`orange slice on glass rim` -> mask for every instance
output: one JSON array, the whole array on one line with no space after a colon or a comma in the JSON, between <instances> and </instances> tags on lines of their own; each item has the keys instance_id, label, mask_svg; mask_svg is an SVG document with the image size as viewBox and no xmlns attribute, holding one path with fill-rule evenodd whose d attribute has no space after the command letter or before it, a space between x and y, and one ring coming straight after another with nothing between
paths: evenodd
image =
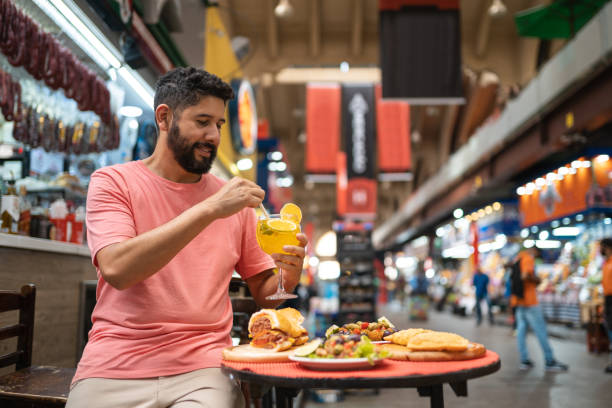
<instances>
[{"instance_id":1,"label":"orange slice on glass rim","mask_svg":"<svg viewBox=\"0 0 612 408\"><path fill-rule=\"evenodd\" d=\"M284 219L269 219L266 223L268 227L276 231L285 232L289 232L297 230L297 224L292 221Z\"/></svg>"},{"instance_id":2,"label":"orange slice on glass rim","mask_svg":"<svg viewBox=\"0 0 612 408\"><path fill-rule=\"evenodd\" d=\"M297 224L300 224L302 218L302 214L300 208L296 205L292 203L287 203L282 207L280 211L280 215L281 219L291 221Z\"/></svg>"}]
</instances>

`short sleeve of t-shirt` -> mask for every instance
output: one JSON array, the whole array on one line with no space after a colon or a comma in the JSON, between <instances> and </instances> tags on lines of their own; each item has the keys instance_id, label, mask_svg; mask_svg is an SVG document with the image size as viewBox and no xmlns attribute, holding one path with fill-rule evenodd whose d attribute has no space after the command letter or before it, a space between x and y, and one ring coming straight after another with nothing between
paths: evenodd
<instances>
[{"instance_id":1,"label":"short sleeve of t-shirt","mask_svg":"<svg viewBox=\"0 0 612 408\"><path fill-rule=\"evenodd\" d=\"M129 200L128 191L123 178L119 175L111 176L107 171L115 171L109 168L102 171L98 171L92 174L88 190L86 209L87 239L94 265L98 266L96 258L98 251L111 244L120 242L136 236L136 231L132 209Z\"/></svg>"},{"instance_id":2,"label":"short sleeve of t-shirt","mask_svg":"<svg viewBox=\"0 0 612 408\"><path fill-rule=\"evenodd\" d=\"M236 271L240 274L243 279L247 279L265 270L274 268L275 264L271 257L260 248L256 238L256 225L257 221L255 212L252 208L248 208L243 211L243 224L241 250L241 256L236 266Z\"/></svg>"}]
</instances>

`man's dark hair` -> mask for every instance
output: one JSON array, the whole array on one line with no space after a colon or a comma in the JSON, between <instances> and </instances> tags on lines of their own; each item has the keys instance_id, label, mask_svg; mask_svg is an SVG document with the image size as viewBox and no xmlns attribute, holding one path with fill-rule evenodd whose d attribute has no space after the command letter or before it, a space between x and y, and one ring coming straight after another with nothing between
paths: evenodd
<instances>
[{"instance_id":1,"label":"man's dark hair","mask_svg":"<svg viewBox=\"0 0 612 408\"><path fill-rule=\"evenodd\" d=\"M175 112L180 113L184 108L195 105L205 96L213 96L222 99L225 103L229 100L234 98L234 93L230 85L215 75L203 70L192 67L179 67L168 72L159 78L155 86L154 110L161 104L166 104Z\"/></svg>"},{"instance_id":2,"label":"man's dark hair","mask_svg":"<svg viewBox=\"0 0 612 408\"><path fill-rule=\"evenodd\" d=\"M609 249L612 249L612 238L605 238L600 241L600 245L601 247L605 247Z\"/></svg>"}]
</instances>

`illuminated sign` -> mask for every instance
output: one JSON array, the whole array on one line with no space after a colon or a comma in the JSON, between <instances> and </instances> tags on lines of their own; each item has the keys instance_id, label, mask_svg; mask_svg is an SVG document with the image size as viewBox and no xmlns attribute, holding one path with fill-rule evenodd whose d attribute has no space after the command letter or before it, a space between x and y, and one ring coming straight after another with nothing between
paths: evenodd
<instances>
[{"instance_id":1,"label":"illuminated sign","mask_svg":"<svg viewBox=\"0 0 612 408\"><path fill-rule=\"evenodd\" d=\"M229 106L230 122L232 141L235 150L241 154L246 155L254 153L256 145L258 125L257 115L255 103L255 96L251 84L245 80L232 80L232 86L237 97L229 102Z\"/></svg>"}]
</instances>

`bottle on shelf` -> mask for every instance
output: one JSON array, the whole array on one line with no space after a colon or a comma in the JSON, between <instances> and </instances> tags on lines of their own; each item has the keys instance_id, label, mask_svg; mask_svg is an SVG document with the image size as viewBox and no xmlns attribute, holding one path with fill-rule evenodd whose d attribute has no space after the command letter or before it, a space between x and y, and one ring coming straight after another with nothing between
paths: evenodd
<instances>
[{"instance_id":1,"label":"bottle on shelf","mask_svg":"<svg viewBox=\"0 0 612 408\"><path fill-rule=\"evenodd\" d=\"M18 234L18 225L20 213L19 204L19 196L17 195L17 191L15 187L15 180L8 180L8 186L5 194L2 196L0 210L1 219L0 232L12 234Z\"/></svg>"},{"instance_id":2,"label":"bottle on shelf","mask_svg":"<svg viewBox=\"0 0 612 408\"><path fill-rule=\"evenodd\" d=\"M19 208L20 212L18 224L18 233L21 235L30 236L31 211L32 206L27 197L27 192L26 187L22 185L19 191Z\"/></svg>"}]
</instances>

